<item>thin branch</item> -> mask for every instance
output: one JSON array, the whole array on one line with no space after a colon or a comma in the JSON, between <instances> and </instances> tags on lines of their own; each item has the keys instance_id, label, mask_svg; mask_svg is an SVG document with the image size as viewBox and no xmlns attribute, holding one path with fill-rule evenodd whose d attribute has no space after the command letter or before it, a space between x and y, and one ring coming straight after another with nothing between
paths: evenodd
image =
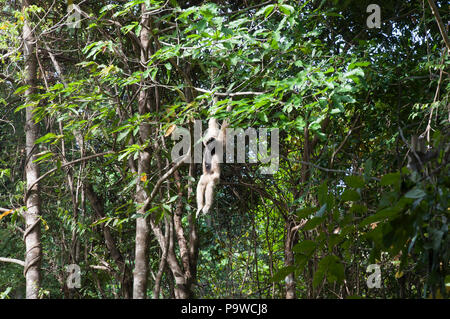
<instances>
[{"instance_id":1,"label":"thin branch","mask_svg":"<svg viewBox=\"0 0 450 319\"><path fill-rule=\"evenodd\" d=\"M430 6L432 12L435 18L438 25L438 27L445 43L447 47L449 54L450 52L450 41L446 32L445 27L440 16L438 9L436 5L433 0L427 0Z\"/></svg>"},{"instance_id":2,"label":"thin branch","mask_svg":"<svg viewBox=\"0 0 450 319\"><path fill-rule=\"evenodd\" d=\"M100 154L95 154L77 159L73 161L63 164L59 167L54 168L50 170L44 174L39 177L34 183L29 186L25 198L27 198L33 186L43 179L56 171L61 168L71 165L88 160L94 158L110 154L114 154L114 152L110 151L106 151L108 152L98 153Z\"/></svg>"},{"instance_id":3,"label":"thin branch","mask_svg":"<svg viewBox=\"0 0 450 319\"><path fill-rule=\"evenodd\" d=\"M146 211L149 209L151 202L156 195L156 194L164 181L172 175L182 164L186 162L186 160L191 157L190 156L191 151L189 150L187 154L179 161L157 181L150 195L146 200L143 205L143 210Z\"/></svg>"},{"instance_id":4,"label":"thin branch","mask_svg":"<svg viewBox=\"0 0 450 319\"><path fill-rule=\"evenodd\" d=\"M0 79L11 82L12 83L16 82L15 81L14 79L2 73L0 73Z\"/></svg>"},{"instance_id":5,"label":"thin branch","mask_svg":"<svg viewBox=\"0 0 450 319\"><path fill-rule=\"evenodd\" d=\"M100 265L90 265L90 268L100 270L104 270L109 272L111 270L108 267Z\"/></svg>"},{"instance_id":6,"label":"thin branch","mask_svg":"<svg viewBox=\"0 0 450 319\"><path fill-rule=\"evenodd\" d=\"M200 92L205 93L213 94L217 96L231 96L250 95L261 95L267 93L265 92L254 92L250 91L244 92L234 92L236 93L227 92L223 93L215 92L199 88L194 87L195 90Z\"/></svg>"},{"instance_id":7,"label":"thin branch","mask_svg":"<svg viewBox=\"0 0 450 319\"><path fill-rule=\"evenodd\" d=\"M364 125L360 125L356 127L352 127L348 132L344 139L338 147L333 153L331 157L330 166L331 168L333 165L335 156L336 156L345 144L352 133L354 131L359 128L363 126ZM354 123L356 124L359 119L359 113Z\"/></svg>"},{"instance_id":8,"label":"thin branch","mask_svg":"<svg viewBox=\"0 0 450 319\"><path fill-rule=\"evenodd\" d=\"M440 74L439 79L434 98L433 103L436 103L437 99L438 99L441 85L442 81L443 73L444 66L443 68L445 53L445 48L442 53L441 65L440 70ZM427 136L427 142L430 143L430 139L431 123L433 115L434 107L434 105L432 105L430 113L429 118L425 132L423 134Z\"/></svg>"},{"instance_id":9,"label":"thin branch","mask_svg":"<svg viewBox=\"0 0 450 319\"><path fill-rule=\"evenodd\" d=\"M17 264L23 267L25 266L25 262L24 261L12 258L10 258L0 257L0 262L4 262L13 263Z\"/></svg>"}]
</instances>

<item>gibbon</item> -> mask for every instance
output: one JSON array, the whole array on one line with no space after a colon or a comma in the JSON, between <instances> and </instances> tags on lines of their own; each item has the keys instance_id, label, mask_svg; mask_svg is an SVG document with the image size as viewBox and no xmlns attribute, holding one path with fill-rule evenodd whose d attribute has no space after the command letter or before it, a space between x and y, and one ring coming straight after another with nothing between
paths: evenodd
<instances>
[{"instance_id":1,"label":"gibbon","mask_svg":"<svg viewBox=\"0 0 450 319\"><path fill-rule=\"evenodd\" d=\"M196 217L203 211L203 214L207 214L213 202L214 189L220 178L220 168L221 156L223 156L224 134L224 130L226 125L222 125L222 129L220 131L218 127L217 119L211 118L208 123L208 129L203 142L205 149L203 156L202 167L203 174L202 174L198 183L196 192L197 198L197 208Z\"/></svg>"}]
</instances>

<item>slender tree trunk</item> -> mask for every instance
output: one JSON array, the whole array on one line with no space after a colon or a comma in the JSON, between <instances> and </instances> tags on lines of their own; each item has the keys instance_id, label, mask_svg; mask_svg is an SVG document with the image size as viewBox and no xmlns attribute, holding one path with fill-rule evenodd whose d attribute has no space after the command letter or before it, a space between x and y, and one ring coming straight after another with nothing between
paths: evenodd
<instances>
[{"instance_id":1,"label":"slender tree trunk","mask_svg":"<svg viewBox=\"0 0 450 319\"><path fill-rule=\"evenodd\" d=\"M197 279L197 266L199 249L199 241L195 215L195 211L193 211L188 215L189 231L189 253L190 269L191 279L192 283L196 283ZM191 160L189 168L189 174L190 178L188 181L188 202L191 198L195 198L195 193L192 186L192 182L195 178L194 152L191 152ZM191 136L191 149L194 145L194 125L192 122L189 124L189 128ZM190 103L193 95L188 95L188 100ZM189 77L189 69L185 72Z\"/></svg>"},{"instance_id":2,"label":"slender tree trunk","mask_svg":"<svg viewBox=\"0 0 450 319\"><path fill-rule=\"evenodd\" d=\"M147 297L146 292L147 288L148 268L148 256L147 252L148 244L149 227L146 219L141 217L136 220L136 230L135 253L135 263L133 287L133 299L144 299Z\"/></svg>"},{"instance_id":3,"label":"slender tree trunk","mask_svg":"<svg viewBox=\"0 0 450 319\"><path fill-rule=\"evenodd\" d=\"M108 226L101 224L106 245L110 254L112 258L119 267L119 272L116 277L120 280L121 284L121 291L123 298L128 299L132 298L132 275L131 270L126 264L125 259L119 250ZM86 194L89 201L98 218L103 218L106 216L104 210L104 202L103 198L99 197L95 191L90 183L86 183Z\"/></svg>"},{"instance_id":4,"label":"slender tree trunk","mask_svg":"<svg viewBox=\"0 0 450 319\"><path fill-rule=\"evenodd\" d=\"M294 255L292 249L293 237L291 223L288 221L286 221L286 232L284 252L285 262L285 266L294 266ZM285 277L286 291L286 299L296 299L296 283L294 273L290 273Z\"/></svg>"},{"instance_id":5,"label":"slender tree trunk","mask_svg":"<svg viewBox=\"0 0 450 319\"><path fill-rule=\"evenodd\" d=\"M26 227L24 238L26 250L25 257L24 275L26 280L26 299L37 299L40 286L41 274L40 270L42 254L41 248L40 217L40 200L38 183L34 183L39 177L39 166L34 162L35 158L35 142L38 136L38 126L33 119L34 105L31 103L26 109L26 123L25 127L26 145L26 153L27 157L26 162L25 171L27 183L27 190L25 200L27 209L24 215L25 219ZM23 29L23 47L25 66L25 84L29 86L25 93L25 102L30 103L32 95L35 89L37 73L37 65L35 47L35 41L29 21L25 18ZM32 0L23 0L22 5L22 10L24 10L32 4Z\"/></svg>"},{"instance_id":6,"label":"slender tree trunk","mask_svg":"<svg viewBox=\"0 0 450 319\"><path fill-rule=\"evenodd\" d=\"M149 228L148 221L144 216L145 212L142 208L138 210L138 217L136 221L135 259L135 263L133 289L133 299L145 299L146 297L148 272L149 274L148 255ZM136 201L138 205L144 203L148 196L143 187L141 179L148 175L150 167L150 160L151 158L150 151L147 149L140 153L138 161L138 175ZM143 15L141 21L143 27L140 34L140 40L142 47L140 61L145 66L150 50L149 17ZM147 91L141 88L139 95L138 106L140 115L144 115L151 110L150 103L151 98L147 95ZM151 129L149 123L142 123L139 128L139 134L141 143L145 143L150 137ZM144 14L146 7L143 3L141 12Z\"/></svg>"},{"instance_id":7,"label":"slender tree trunk","mask_svg":"<svg viewBox=\"0 0 450 319\"><path fill-rule=\"evenodd\" d=\"M167 216L166 215L164 219L166 231L164 235L164 246L161 247L162 251L158 272L155 277L155 282L153 290L153 299L159 299L160 294L161 290L161 285L162 277L167 268L167 258L169 242L169 237L171 232L169 231L170 223Z\"/></svg>"},{"instance_id":8,"label":"slender tree trunk","mask_svg":"<svg viewBox=\"0 0 450 319\"><path fill-rule=\"evenodd\" d=\"M185 283L186 295L191 295L190 289L192 278L189 251L186 239L185 239L182 225L183 203L183 193L181 185L181 178L179 172L176 170L174 174L178 191L178 197L175 212L173 217L175 233L177 238L182 265L184 272Z\"/></svg>"}]
</instances>

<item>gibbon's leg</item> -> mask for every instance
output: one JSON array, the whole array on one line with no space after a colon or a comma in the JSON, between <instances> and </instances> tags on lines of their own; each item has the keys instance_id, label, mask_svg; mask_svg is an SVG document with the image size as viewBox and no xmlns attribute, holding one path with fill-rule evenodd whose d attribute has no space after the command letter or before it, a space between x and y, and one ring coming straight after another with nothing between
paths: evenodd
<instances>
[{"instance_id":1,"label":"gibbon's leg","mask_svg":"<svg viewBox=\"0 0 450 319\"><path fill-rule=\"evenodd\" d=\"M219 157L217 153L213 153L215 154L211 156L210 169L206 171L206 164L205 166L203 175L205 179L206 185L204 192L204 196L205 200L202 211L203 211L203 214L207 214L213 202L215 185L219 182L220 176L220 172Z\"/></svg>"},{"instance_id":2,"label":"gibbon's leg","mask_svg":"<svg viewBox=\"0 0 450 319\"><path fill-rule=\"evenodd\" d=\"M196 216L197 218L199 214L202 209L203 209L204 205L204 197L205 189L207 185L207 177L206 175L202 175L198 183L196 192L197 198L197 209Z\"/></svg>"},{"instance_id":3,"label":"gibbon's leg","mask_svg":"<svg viewBox=\"0 0 450 319\"><path fill-rule=\"evenodd\" d=\"M209 180L206 186L205 193L205 204L202 209L203 213L203 214L207 214L213 202L214 196L214 190L215 186L219 180L220 176L218 173L209 174L208 178Z\"/></svg>"},{"instance_id":4,"label":"gibbon's leg","mask_svg":"<svg viewBox=\"0 0 450 319\"><path fill-rule=\"evenodd\" d=\"M206 145L207 149L205 151L203 155L203 166L202 164L203 173L201 176L197 186L196 194L197 198L197 208L196 217L198 217L204 206L204 204L205 190L210 180L210 173L212 161L213 160L211 154L210 150L208 149L208 145Z\"/></svg>"}]
</instances>

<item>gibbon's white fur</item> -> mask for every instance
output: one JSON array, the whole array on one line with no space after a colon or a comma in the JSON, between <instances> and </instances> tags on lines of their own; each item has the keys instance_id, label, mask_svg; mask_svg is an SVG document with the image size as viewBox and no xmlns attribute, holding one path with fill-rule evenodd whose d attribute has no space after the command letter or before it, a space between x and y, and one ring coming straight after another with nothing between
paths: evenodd
<instances>
[{"instance_id":1,"label":"gibbon's white fur","mask_svg":"<svg viewBox=\"0 0 450 319\"><path fill-rule=\"evenodd\" d=\"M218 127L217 119L211 118L208 123L208 129L202 143L205 145L205 150L203 155L202 170L203 172L198 183L196 192L197 198L197 209L196 216L198 217L201 211L205 214L207 214L213 202L214 188L219 181L220 177L220 157L223 153L224 138L224 129L226 125L222 125L222 129L220 131Z\"/></svg>"}]
</instances>

